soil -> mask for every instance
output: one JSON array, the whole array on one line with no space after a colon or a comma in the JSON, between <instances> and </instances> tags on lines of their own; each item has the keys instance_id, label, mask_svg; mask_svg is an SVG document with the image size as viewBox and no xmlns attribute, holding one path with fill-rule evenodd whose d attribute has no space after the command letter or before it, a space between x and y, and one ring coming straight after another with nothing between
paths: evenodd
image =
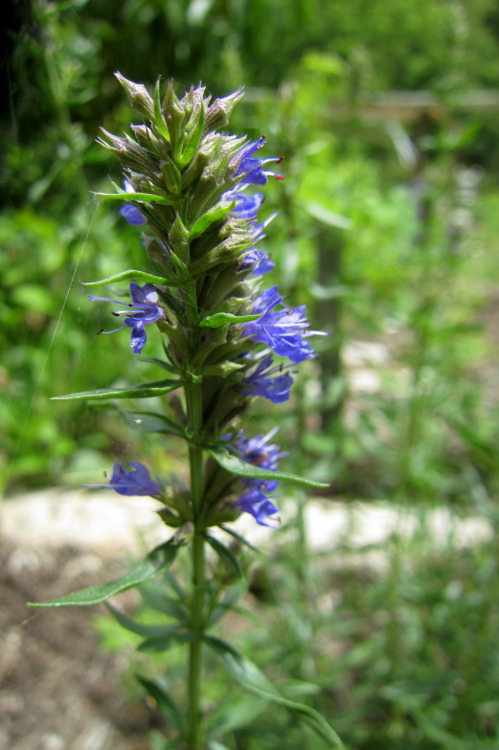
<instances>
[{"instance_id":1,"label":"soil","mask_svg":"<svg viewBox=\"0 0 499 750\"><path fill-rule=\"evenodd\" d=\"M28 608L26 602L46 600L61 595L61 579L65 590L69 591L109 580L109 571L114 568L113 575L122 575L123 567L115 560L107 560L104 571L99 558L90 553L67 546L35 552L4 541L0 548L0 629L2 636L0 647L0 750L150 750L147 738L150 728L158 723L157 713L144 702L130 704L121 681L127 665L126 655L105 652L100 648L91 616L100 609L96 607L71 607L37 610Z\"/></svg>"}]
</instances>

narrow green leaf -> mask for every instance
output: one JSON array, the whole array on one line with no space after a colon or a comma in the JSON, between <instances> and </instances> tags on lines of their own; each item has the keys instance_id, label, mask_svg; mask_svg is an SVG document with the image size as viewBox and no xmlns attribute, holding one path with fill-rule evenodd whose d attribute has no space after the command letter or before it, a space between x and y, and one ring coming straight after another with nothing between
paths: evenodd
<instances>
[{"instance_id":1,"label":"narrow green leaf","mask_svg":"<svg viewBox=\"0 0 499 750\"><path fill-rule=\"evenodd\" d=\"M340 738L325 719L317 711L306 705L288 699L281 695L279 691L258 668L255 664L239 655L233 656L229 650L219 652L229 674L247 690L267 700L284 706L297 716L300 721L308 726L331 747L344 747Z\"/></svg>"},{"instance_id":2,"label":"narrow green leaf","mask_svg":"<svg viewBox=\"0 0 499 750\"><path fill-rule=\"evenodd\" d=\"M215 207L201 216L193 225L189 233L189 240L192 240L202 235L208 228L212 224L222 219L231 212L237 203L233 200L230 204L223 206Z\"/></svg>"},{"instance_id":3,"label":"narrow green leaf","mask_svg":"<svg viewBox=\"0 0 499 750\"><path fill-rule=\"evenodd\" d=\"M317 488L323 488L328 487L328 483L323 483L303 477L284 472L268 470L255 466L230 453L223 446L207 447L208 451L221 467L239 476L258 479L271 479L291 481L291 482Z\"/></svg>"},{"instance_id":4,"label":"narrow green leaf","mask_svg":"<svg viewBox=\"0 0 499 750\"><path fill-rule=\"evenodd\" d=\"M237 540L242 544L246 546L256 553L261 554L261 551L250 543L243 537L232 529L221 524L220 528L225 532L233 537Z\"/></svg>"},{"instance_id":5,"label":"narrow green leaf","mask_svg":"<svg viewBox=\"0 0 499 750\"><path fill-rule=\"evenodd\" d=\"M177 370L174 366L167 362L158 358L150 358L141 356L139 360L142 363L148 363L157 365L160 367L173 374L177 374Z\"/></svg>"},{"instance_id":6,"label":"narrow green leaf","mask_svg":"<svg viewBox=\"0 0 499 750\"><path fill-rule=\"evenodd\" d=\"M184 587L177 578L173 572L169 570L165 572L163 578L165 582L168 586L178 597L182 601L187 601L187 593ZM172 483L176 480L178 486L182 489L182 483L178 479L175 474L172 474Z\"/></svg>"},{"instance_id":7,"label":"narrow green leaf","mask_svg":"<svg viewBox=\"0 0 499 750\"><path fill-rule=\"evenodd\" d=\"M198 324L202 327L218 328L227 325L249 322L257 319L262 316L259 314L251 314L239 316L229 313L220 312L206 317Z\"/></svg>"},{"instance_id":8,"label":"narrow green leaf","mask_svg":"<svg viewBox=\"0 0 499 750\"><path fill-rule=\"evenodd\" d=\"M155 432L165 434L169 434L186 439L184 429L173 420L164 415L151 412L136 411L132 412L127 412L126 417L146 432Z\"/></svg>"},{"instance_id":9,"label":"narrow green leaf","mask_svg":"<svg viewBox=\"0 0 499 750\"><path fill-rule=\"evenodd\" d=\"M184 384L183 381L175 380L163 380L124 388L104 389L83 392L54 397L50 400L57 400L61 401L70 400L82 400L87 399L102 400L112 398L148 398L162 395L178 388Z\"/></svg>"},{"instance_id":10,"label":"narrow green leaf","mask_svg":"<svg viewBox=\"0 0 499 750\"><path fill-rule=\"evenodd\" d=\"M205 534L206 540L219 557L224 564L234 572L237 577L243 578L244 576L241 566L238 560L231 550L218 540L208 534Z\"/></svg>"},{"instance_id":11,"label":"narrow green leaf","mask_svg":"<svg viewBox=\"0 0 499 750\"><path fill-rule=\"evenodd\" d=\"M101 280L81 283L85 286L94 287L106 285L112 283L130 279L163 286L172 286L173 284L163 277L138 270L130 269L114 275Z\"/></svg>"},{"instance_id":12,"label":"narrow green leaf","mask_svg":"<svg viewBox=\"0 0 499 750\"><path fill-rule=\"evenodd\" d=\"M175 202L163 196L151 193L137 192L127 192L123 191L118 193L105 193L95 192L94 195L112 200L124 200L130 202L135 202L139 203L148 202L154 202L161 205L176 205Z\"/></svg>"},{"instance_id":13,"label":"narrow green leaf","mask_svg":"<svg viewBox=\"0 0 499 750\"><path fill-rule=\"evenodd\" d=\"M105 605L116 620L124 629L146 638L168 636L179 629L179 624L158 626L156 625L147 625L140 623L126 615L108 603Z\"/></svg>"},{"instance_id":14,"label":"narrow green leaf","mask_svg":"<svg viewBox=\"0 0 499 750\"><path fill-rule=\"evenodd\" d=\"M154 94L154 115L155 119L154 122L160 133L163 138L169 143L170 139L169 133L165 123L163 115L161 110L160 93L160 76L156 83Z\"/></svg>"},{"instance_id":15,"label":"narrow green leaf","mask_svg":"<svg viewBox=\"0 0 499 750\"><path fill-rule=\"evenodd\" d=\"M170 566L176 555L180 545L171 539L167 542L158 546L149 553L143 561L134 567L125 575L109 583L87 588L63 597L45 602L29 603L29 606L40 608L64 606L85 606L100 603L122 592L139 585L155 577Z\"/></svg>"},{"instance_id":16,"label":"narrow green leaf","mask_svg":"<svg viewBox=\"0 0 499 750\"><path fill-rule=\"evenodd\" d=\"M167 596L156 583L150 586L146 585L140 587L139 593L145 605L157 611L175 618L178 622L185 623L189 622L190 618L190 613L186 610L184 601Z\"/></svg>"},{"instance_id":17,"label":"narrow green leaf","mask_svg":"<svg viewBox=\"0 0 499 750\"><path fill-rule=\"evenodd\" d=\"M220 655L225 656L229 655L233 659L237 661L244 659L242 656L232 645L218 637L207 634L204 634L203 640L216 652Z\"/></svg>"},{"instance_id":18,"label":"narrow green leaf","mask_svg":"<svg viewBox=\"0 0 499 750\"><path fill-rule=\"evenodd\" d=\"M147 639L140 644L137 648L138 651L145 653L157 653L166 651L178 645L191 642L197 638L197 634L190 631L179 631L178 629L162 636L154 636Z\"/></svg>"},{"instance_id":19,"label":"narrow green leaf","mask_svg":"<svg viewBox=\"0 0 499 750\"><path fill-rule=\"evenodd\" d=\"M158 680L152 680L140 675L136 675L137 679L151 697L155 700L158 709L164 718L168 721L181 733L183 730L183 713L175 701L168 692L163 684Z\"/></svg>"}]
</instances>

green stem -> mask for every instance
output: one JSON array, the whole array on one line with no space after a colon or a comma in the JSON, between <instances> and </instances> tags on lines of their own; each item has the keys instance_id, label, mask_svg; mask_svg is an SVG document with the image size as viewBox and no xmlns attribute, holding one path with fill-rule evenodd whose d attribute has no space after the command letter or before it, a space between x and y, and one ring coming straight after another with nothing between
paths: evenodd
<instances>
[{"instance_id":1,"label":"green stem","mask_svg":"<svg viewBox=\"0 0 499 750\"><path fill-rule=\"evenodd\" d=\"M203 449L191 443L189 450L190 481L194 531L192 543L191 604L191 627L195 636L189 647L187 733L189 750L201 750L203 742L202 729L201 692L202 646L204 627L205 564L204 553L203 480ZM195 440L199 434L202 426L202 382L192 382L186 388L188 421Z\"/></svg>"},{"instance_id":2,"label":"green stem","mask_svg":"<svg viewBox=\"0 0 499 750\"><path fill-rule=\"evenodd\" d=\"M188 681L188 750L201 750L202 742L201 682L203 621L204 585L205 576L204 563L204 532L200 529L195 529L192 545L192 588L191 611L192 629L196 634L196 638L190 643Z\"/></svg>"}]
</instances>

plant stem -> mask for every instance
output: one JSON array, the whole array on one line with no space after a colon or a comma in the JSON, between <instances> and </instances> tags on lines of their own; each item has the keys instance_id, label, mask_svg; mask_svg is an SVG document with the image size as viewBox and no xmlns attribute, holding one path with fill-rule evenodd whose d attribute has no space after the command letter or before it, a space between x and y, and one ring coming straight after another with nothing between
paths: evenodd
<instances>
[{"instance_id":1,"label":"plant stem","mask_svg":"<svg viewBox=\"0 0 499 750\"><path fill-rule=\"evenodd\" d=\"M192 545L192 577L191 626L196 635L195 639L190 643L188 682L188 743L189 750L200 750L202 746L202 714L200 706L201 700L202 637L203 631L204 567L204 537L203 530L195 529Z\"/></svg>"},{"instance_id":2,"label":"plant stem","mask_svg":"<svg viewBox=\"0 0 499 750\"><path fill-rule=\"evenodd\" d=\"M203 499L203 452L201 447L191 444L189 450L190 480L194 530L192 542L191 603L191 628L195 636L189 648L187 732L189 750L201 750L202 744L201 678L202 660L202 642L204 627L204 604L205 582ZM189 425L195 437L199 434L202 424L202 382L193 382L186 387L187 408Z\"/></svg>"}]
</instances>

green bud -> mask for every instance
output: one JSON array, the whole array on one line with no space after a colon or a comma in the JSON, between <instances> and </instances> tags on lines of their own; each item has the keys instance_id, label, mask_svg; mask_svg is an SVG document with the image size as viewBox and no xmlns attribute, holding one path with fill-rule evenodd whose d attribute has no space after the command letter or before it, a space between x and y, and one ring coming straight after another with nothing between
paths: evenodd
<instances>
[{"instance_id":1,"label":"green bud","mask_svg":"<svg viewBox=\"0 0 499 750\"><path fill-rule=\"evenodd\" d=\"M252 243L252 236L243 228L232 227L232 232L228 233L226 238L214 248L208 252L204 254L190 265L190 271L194 276L211 271L218 266L230 264L244 252L250 248ZM230 269L234 281L239 282L239 279L234 277L234 269ZM225 222L228 224L232 222Z\"/></svg>"},{"instance_id":2,"label":"green bud","mask_svg":"<svg viewBox=\"0 0 499 750\"><path fill-rule=\"evenodd\" d=\"M170 193L177 197L180 195L182 187L182 176L179 169L171 159L167 156L167 160L163 161L161 165L165 183Z\"/></svg>"},{"instance_id":3,"label":"green bud","mask_svg":"<svg viewBox=\"0 0 499 750\"><path fill-rule=\"evenodd\" d=\"M126 92L132 107L137 111L144 115L150 120L154 120L154 103L152 98L143 84L138 84L128 80L118 72L114 72L116 77L125 90Z\"/></svg>"},{"instance_id":4,"label":"green bud","mask_svg":"<svg viewBox=\"0 0 499 750\"><path fill-rule=\"evenodd\" d=\"M239 298L247 297L249 293L249 288L234 272L233 268L229 267L217 275L215 280L205 295L203 294L199 304L205 309L211 311L215 309L219 309L222 304L232 296Z\"/></svg>"},{"instance_id":5,"label":"green bud","mask_svg":"<svg viewBox=\"0 0 499 750\"><path fill-rule=\"evenodd\" d=\"M189 118L185 127L186 134L189 136L198 126L201 119L202 119L204 124L206 109L209 99L205 99L204 96L205 86L199 86L195 89L192 89L184 98L185 100L188 96L191 103L190 111L184 104L184 109Z\"/></svg>"},{"instance_id":6,"label":"green bud","mask_svg":"<svg viewBox=\"0 0 499 750\"><path fill-rule=\"evenodd\" d=\"M175 220L168 236L169 244L169 248L174 251L177 257L185 263L188 263L190 258L190 252L189 233L187 229L184 225L178 212L177 212Z\"/></svg>"},{"instance_id":7,"label":"green bud","mask_svg":"<svg viewBox=\"0 0 499 750\"><path fill-rule=\"evenodd\" d=\"M157 239L144 234L142 234L142 239L148 256L156 262L167 279L174 281L175 279L174 271L168 255L163 244Z\"/></svg>"},{"instance_id":8,"label":"green bud","mask_svg":"<svg viewBox=\"0 0 499 750\"><path fill-rule=\"evenodd\" d=\"M131 128L139 145L150 152L156 157L160 158L165 151L165 147L163 142L153 134L150 128L144 125L133 125L132 123Z\"/></svg>"},{"instance_id":9,"label":"green bud","mask_svg":"<svg viewBox=\"0 0 499 750\"><path fill-rule=\"evenodd\" d=\"M183 128L185 120L185 113L181 103L174 92L173 85L173 81L169 80L163 104L162 113L165 119L174 154L174 158L178 159L181 151L183 140Z\"/></svg>"},{"instance_id":10,"label":"green bud","mask_svg":"<svg viewBox=\"0 0 499 750\"><path fill-rule=\"evenodd\" d=\"M209 154L207 154L198 150L191 161L189 166L182 174L182 190L187 190L201 175L209 161Z\"/></svg>"},{"instance_id":11,"label":"green bud","mask_svg":"<svg viewBox=\"0 0 499 750\"><path fill-rule=\"evenodd\" d=\"M240 148L242 140L231 136L226 136L219 134L210 134L203 139L198 154L205 153L207 157L207 163L201 175L190 205L190 220L195 221L209 208L219 201L222 193L231 188L233 184L232 176L227 168Z\"/></svg>"},{"instance_id":12,"label":"green bud","mask_svg":"<svg viewBox=\"0 0 499 750\"><path fill-rule=\"evenodd\" d=\"M216 99L206 112L205 132L208 132L224 128L228 126L230 116L236 104L240 101L243 96L243 90L242 88L230 95L225 97Z\"/></svg>"},{"instance_id":13,"label":"green bud","mask_svg":"<svg viewBox=\"0 0 499 750\"><path fill-rule=\"evenodd\" d=\"M161 176L156 162L148 156L147 152L131 139L119 138L106 133L106 135L112 142L113 146L107 148L113 152L125 168L148 175L155 178L156 182L162 183Z\"/></svg>"}]
</instances>

